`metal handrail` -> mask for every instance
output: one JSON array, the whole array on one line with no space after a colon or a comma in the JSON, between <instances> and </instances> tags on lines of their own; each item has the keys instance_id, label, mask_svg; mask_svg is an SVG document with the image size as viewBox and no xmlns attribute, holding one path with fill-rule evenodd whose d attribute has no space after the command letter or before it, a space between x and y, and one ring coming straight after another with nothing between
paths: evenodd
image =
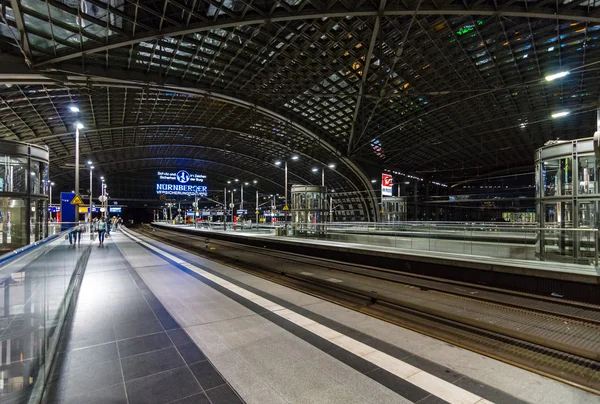
<instances>
[{"instance_id":1,"label":"metal handrail","mask_svg":"<svg viewBox=\"0 0 600 404\"><path fill-rule=\"evenodd\" d=\"M69 233L80 228L87 228L87 223L85 224L78 224L70 229L59 232L45 238L16 249L7 253L0 255L0 267L13 259L24 255L24 253L31 252L36 249L45 244ZM64 222L64 224L72 224L70 223Z\"/></svg>"}]
</instances>

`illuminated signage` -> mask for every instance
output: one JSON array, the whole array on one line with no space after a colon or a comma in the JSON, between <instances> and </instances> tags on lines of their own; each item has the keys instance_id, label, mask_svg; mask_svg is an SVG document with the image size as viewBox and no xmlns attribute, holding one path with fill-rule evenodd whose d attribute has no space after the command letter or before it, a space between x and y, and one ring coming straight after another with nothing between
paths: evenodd
<instances>
[{"instance_id":1,"label":"illuminated signage","mask_svg":"<svg viewBox=\"0 0 600 404\"><path fill-rule=\"evenodd\" d=\"M189 173L188 171L183 170L165 172L161 171L157 172L158 181L155 188L157 194L172 195L192 196L196 195L201 196L207 196L207 186L202 185L206 179L206 175Z\"/></svg>"},{"instance_id":2,"label":"illuminated signage","mask_svg":"<svg viewBox=\"0 0 600 404\"><path fill-rule=\"evenodd\" d=\"M203 196L207 196L207 186L188 185L168 184L162 184L158 183L156 186L156 194L177 195L182 195L191 196L196 195Z\"/></svg>"},{"instance_id":3,"label":"illuminated signage","mask_svg":"<svg viewBox=\"0 0 600 404\"><path fill-rule=\"evenodd\" d=\"M388 174L382 173L382 183L381 181L382 187L382 196L392 196L392 190L393 180L392 175Z\"/></svg>"},{"instance_id":4,"label":"illuminated signage","mask_svg":"<svg viewBox=\"0 0 600 404\"><path fill-rule=\"evenodd\" d=\"M160 181L177 182L181 184L196 183L203 183L207 176L200 174L191 174L185 170L180 170L176 172L157 172L158 180Z\"/></svg>"},{"instance_id":5,"label":"illuminated signage","mask_svg":"<svg viewBox=\"0 0 600 404\"><path fill-rule=\"evenodd\" d=\"M120 213L122 212L122 208L120 207L109 207L109 212L112 213Z\"/></svg>"}]
</instances>

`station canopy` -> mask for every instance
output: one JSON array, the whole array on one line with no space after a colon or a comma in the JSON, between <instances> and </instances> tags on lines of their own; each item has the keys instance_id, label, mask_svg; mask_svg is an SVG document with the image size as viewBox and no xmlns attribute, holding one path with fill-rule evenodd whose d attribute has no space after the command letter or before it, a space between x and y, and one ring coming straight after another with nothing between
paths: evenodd
<instances>
[{"instance_id":1,"label":"station canopy","mask_svg":"<svg viewBox=\"0 0 600 404\"><path fill-rule=\"evenodd\" d=\"M232 0L3 0L0 12L0 137L48 145L51 152L51 178L72 178L64 164L73 162L75 121L83 123L81 146L83 159L94 160L103 174L129 173L133 176L161 168L187 167L211 175L218 188L234 177L244 181L257 180L264 191L283 193L283 166L274 162L289 160L290 183L320 184L320 170L325 167L327 188L366 199L364 208L374 212L372 179L384 169L448 185L479 176L532 171L533 151L549 140L591 137L596 130L600 69L600 1L557 0L491 1L408 0L404 1ZM77 115L69 110L72 104L81 109Z\"/></svg>"}]
</instances>

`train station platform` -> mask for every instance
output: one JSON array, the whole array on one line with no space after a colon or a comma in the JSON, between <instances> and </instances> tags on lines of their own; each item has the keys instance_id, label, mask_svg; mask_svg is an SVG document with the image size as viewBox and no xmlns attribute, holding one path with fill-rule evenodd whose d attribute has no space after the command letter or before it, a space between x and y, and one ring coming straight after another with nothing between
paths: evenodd
<instances>
[{"instance_id":1,"label":"train station platform","mask_svg":"<svg viewBox=\"0 0 600 404\"><path fill-rule=\"evenodd\" d=\"M215 262L146 237L127 229L112 235L103 248L93 245L76 303L69 318L69 333L61 342L55 374L49 388L48 403L310 403L526 403L597 403L598 396L559 382L420 334Z\"/></svg>"},{"instance_id":2,"label":"train station platform","mask_svg":"<svg viewBox=\"0 0 600 404\"><path fill-rule=\"evenodd\" d=\"M156 222L152 226L207 237L299 253L306 253L317 257L337 259L362 265L374 265L399 271L438 277L446 277L457 281L474 282L496 287L543 295L557 295L568 299L581 300L597 304L600 303L600 269L592 265L583 265L570 263L500 258L461 253L419 250L317 239L276 236L262 233L209 230L179 225L173 225Z\"/></svg>"}]
</instances>

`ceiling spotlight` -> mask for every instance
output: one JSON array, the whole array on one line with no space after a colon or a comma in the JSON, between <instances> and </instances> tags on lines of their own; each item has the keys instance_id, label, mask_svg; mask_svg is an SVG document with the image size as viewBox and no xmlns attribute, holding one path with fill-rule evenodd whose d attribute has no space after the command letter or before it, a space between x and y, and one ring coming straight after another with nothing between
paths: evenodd
<instances>
[{"instance_id":1,"label":"ceiling spotlight","mask_svg":"<svg viewBox=\"0 0 600 404\"><path fill-rule=\"evenodd\" d=\"M50 185L53 186L56 184L53 182L51 182Z\"/></svg>"},{"instance_id":2,"label":"ceiling spotlight","mask_svg":"<svg viewBox=\"0 0 600 404\"><path fill-rule=\"evenodd\" d=\"M227 184L231 184L231 181L229 180L228 179Z\"/></svg>"},{"instance_id":3,"label":"ceiling spotlight","mask_svg":"<svg viewBox=\"0 0 600 404\"><path fill-rule=\"evenodd\" d=\"M569 115L570 112L568 111L564 111L555 113L551 114L552 118L558 118L563 117Z\"/></svg>"},{"instance_id":4,"label":"ceiling spotlight","mask_svg":"<svg viewBox=\"0 0 600 404\"><path fill-rule=\"evenodd\" d=\"M546 81L548 81L549 82L559 78L562 78L568 75L570 73L567 71L563 71L565 72L560 72L555 74L549 75L545 77Z\"/></svg>"},{"instance_id":5,"label":"ceiling spotlight","mask_svg":"<svg viewBox=\"0 0 600 404\"><path fill-rule=\"evenodd\" d=\"M333 163L331 163L327 166L331 169L333 169L337 166Z\"/></svg>"},{"instance_id":6,"label":"ceiling spotlight","mask_svg":"<svg viewBox=\"0 0 600 404\"><path fill-rule=\"evenodd\" d=\"M296 155L294 155L290 158L295 161L299 159L300 158Z\"/></svg>"},{"instance_id":7,"label":"ceiling spotlight","mask_svg":"<svg viewBox=\"0 0 600 404\"><path fill-rule=\"evenodd\" d=\"M277 166L280 166L281 165L281 161L278 160L273 163Z\"/></svg>"},{"instance_id":8,"label":"ceiling spotlight","mask_svg":"<svg viewBox=\"0 0 600 404\"><path fill-rule=\"evenodd\" d=\"M78 123L75 124L76 128L79 129L83 129L84 127L84 125L83 124L78 122Z\"/></svg>"},{"instance_id":9,"label":"ceiling spotlight","mask_svg":"<svg viewBox=\"0 0 600 404\"><path fill-rule=\"evenodd\" d=\"M253 180L253 184L257 184L258 181L257 180Z\"/></svg>"},{"instance_id":10,"label":"ceiling spotlight","mask_svg":"<svg viewBox=\"0 0 600 404\"><path fill-rule=\"evenodd\" d=\"M239 182L239 179L236 179L233 181L238 182Z\"/></svg>"},{"instance_id":11,"label":"ceiling spotlight","mask_svg":"<svg viewBox=\"0 0 600 404\"><path fill-rule=\"evenodd\" d=\"M314 173L318 172L318 168L317 167L313 167L315 168L312 168L312 172L316 172Z\"/></svg>"},{"instance_id":12,"label":"ceiling spotlight","mask_svg":"<svg viewBox=\"0 0 600 404\"><path fill-rule=\"evenodd\" d=\"M93 164L92 163L92 161L88 160L87 163L89 165Z\"/></svg>"},{"instance_id":13,"label":"ceiling spotlight","mask_svg":"<svg viewBox=\"0 0 600 404\"><path fill-rule=\"evenodd\" d=\"M371 180L372 183L376 183L378 181L374 179Z\"/></svg>"},{"instance_id":14,"label":"ceiling spotlight","mask_svg":"<svg viewBox=\"0 0 600 404\"><path fill-rule=\"evenodd\" d=\"M94 166L90 166L90 169L93 170L94 168Z\"/></svg>"},{"instance_id":15,"label":"ceiling spotlight","mask_svg":"<svg viewBox=\"0 0 600 404\"><path fill-rule=\"evenodd\" d=\"M70 111L76 113L80 112L79 108L76 106L73 105L69 107Z\"/></svg>"},{"instance_id":16,"label":"ceiling spotlight","mask_svg":"<svg viewBox=\"0 0 600 404\"><path fill-rule=\"evenodd\" d=\"M245 182L244 185L246 185L246 186L250 184L247 182Z\"/></svg>"},{"instance_id":17,"label":"ceiling spotlight","mask_svg":"<svg viewBox=\"0 0 600 404\"><path fill-rule=\"evenodd\" d=\"M104 181L104 176L99 177L102 178L100 179Z\"/></svg>"}]
</instances>

